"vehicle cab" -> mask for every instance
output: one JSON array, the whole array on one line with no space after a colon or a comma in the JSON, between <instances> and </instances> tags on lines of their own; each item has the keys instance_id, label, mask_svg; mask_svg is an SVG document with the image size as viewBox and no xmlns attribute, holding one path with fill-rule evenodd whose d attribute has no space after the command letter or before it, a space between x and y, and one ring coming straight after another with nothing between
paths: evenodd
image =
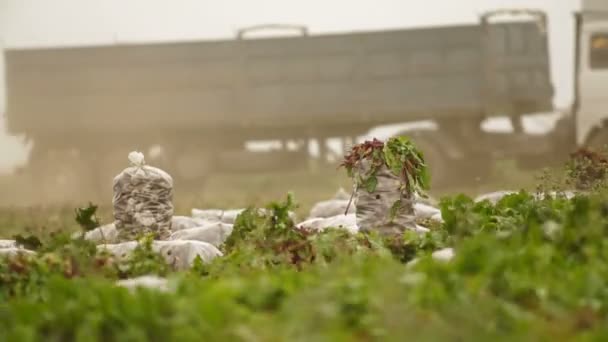
<instances>
[{"instance_id":1,"label":"vehicle cab","mask_svg":"<svg viewBox=\"0 0 608 342\"><path fill-rule=\"evenodd\" d=\"M576 36L577 40L577 54L575 86L575 103L574 110L576 114L576 142L578 146L585 145L597 148L604 147L608 142L608 0L583 0L581 10L576 16L577 28Z\"/></svg>"}]
</instances>

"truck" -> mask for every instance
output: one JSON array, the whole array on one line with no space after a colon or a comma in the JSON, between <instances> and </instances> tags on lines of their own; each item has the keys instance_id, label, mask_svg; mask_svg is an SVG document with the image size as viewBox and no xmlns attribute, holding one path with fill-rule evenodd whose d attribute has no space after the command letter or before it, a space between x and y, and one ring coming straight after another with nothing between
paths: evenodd
<instances>
[{"instance_id":1,"label":"truck","mask_svg":"<svg viewBox=\"0 0 608 342\"><path fill-rule=\"evenodd\" d=\"M576 17L577 54L576 101L550 134L540 137L525 134L520 119L527 114L554 112L546 13L536 10L499 10L483 14L477 24L425 28L312 35L304 25L263 25L240 29L234 39L159 43L138 43L95 46L5 49L8 133L24 136L33 146L25 172L40 191L39 196L52 195L69 184L80 193L101 194L110 187L113 176L125 166L125 157L130 150L155 151L152 163L171 173L177 186L192 190L211 174L301 169L310 166L310 143L318 142L321 164L329 161L328 139L340 138L345 149L374 127L432 119L438 129L406 132L423 151L431 172L433 189L487 180L496 159L513 158L523 167L533 168L558 159L575 146L608 142L606 124L608 99L602 87L608 79L608 5L600 0L585 0ZM485 132L480 125L491 117L509 117L515 130L508 135ZM279 148L266 152L252 152L246 148L248 141L279 141ZM247 34L267 29L292 30L296 35L248 39ZM518 16L510 20L494 21L500 15Z\"/></svg>"}]
</instances>

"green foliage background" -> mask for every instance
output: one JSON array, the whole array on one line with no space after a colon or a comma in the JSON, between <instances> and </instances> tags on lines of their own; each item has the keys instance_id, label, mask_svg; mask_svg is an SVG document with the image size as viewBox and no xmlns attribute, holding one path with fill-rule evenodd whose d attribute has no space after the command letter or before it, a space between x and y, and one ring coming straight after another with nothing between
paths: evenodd
<instances>
[{"instance_id":1,"label":"green foliage background","mask_svg":"<svg viewBox=\"0 0 608 342\"><path fill-rule=\"evenodd\" d=\"M406 233L399 237L385 238L372 234L351 235L343 231L331 229L321 233L295 229L288 213L299 206L291 194L283 201L270 203L263 212L252 207L238 217L233 234L222 248L225 256L205 265L200 260L188 271L176 272L152 251L147 238L130 258L121 262L96 252L95 246L84 240L70 238L69 230L37 235L40 242L36 255L0 259L0 341L191 341L214 340L257 341L402 341L406 340L425 341L452 340L466 341L608 341L608 194L603 186L596 186L570 199L562 195L540 196L524 191L504 197L498 203L476 202L462 194L441 199L441 210L445 223L432 226L429 234ZM130 290L116 286L116 281L144 274L157 274L169 278L170 290L166 292L146 289ZM82 207L74 224L73 212L65 212L60 221L89 230L96 212ZM456 254L450 262L432 259L431 252L452 246Z\"/></svg>"}]
</instances>

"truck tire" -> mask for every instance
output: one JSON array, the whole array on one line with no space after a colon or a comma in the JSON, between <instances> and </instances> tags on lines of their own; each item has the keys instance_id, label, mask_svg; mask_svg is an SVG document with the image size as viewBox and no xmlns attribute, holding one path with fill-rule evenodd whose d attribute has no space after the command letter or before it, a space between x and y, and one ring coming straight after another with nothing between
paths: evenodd
<instances>
[{"instance_id":1,"label":"truck tire","mask_svg":"<svg viewBox=\"0 0 608 342\"><path fill-rule=\"evenodd\" d=\"M585 147L596 151L605 153L608 149L608 126L604 125L604 126L596 128L590 133L585 143Z\"/></svg>"},{"instance_id":2,"label":"truck tire","mask_svg":"<svg viewBox=\"0 0 608 342\"><path fill-rule=\"evenodd\" d=\"M430 175L431 190L441 190L451 185L458 180L453 179L450 170L450 166L449 159L441 151L438 146L423 138L418 144L415 140L414 142L423 153Z\"/></svg>"},{"instance_id":3,"label":"truck tire","mask_svg":"<svg viewBox=\"0 0 608 342\"><path fill-rule=\"evenodd\" d=\"M39 154L32 160L27 169L27 174L32 188L32 200L36 203L46 205L76 204L85 201L93 201L97 200L94 187L94 180L91 176L91 167L78 154L73 151L67 150L51 150L43 154Z\"/></svg>"},{"instance_id":4,"label":"truck tire","mask_svg":"<svg viewBox=\"0 0 608 342\"><path fill-rule=\"evenodd\" d=\"M423 153L430 172L431 182L431 191L437 191L441 192L475 186L488 182L493 169L493 163L489 160L489 156L485 156L466 148L467 145L457 138L450 138L443 135L441 131L425 131L403 132L397 135L409 137L414 143ZM453 154L448 153L449 148Z\"/></svg>"},{"instance_id":5,"label":"truck tire","mask_svg":"<svg viewBox=\"0 0 608 342\"><path fill-rule=\"evenodd\" d=\"M184 148L180 150L175 148L167 149L167 154L162 159L162 163L157 166L170 174L173 179L174 188L176 193L185 194L199 193L204 187L207 180L214 170L215 166L215 153L211 150L207 148L193 148Z\"/></svg>"}]
</instances>

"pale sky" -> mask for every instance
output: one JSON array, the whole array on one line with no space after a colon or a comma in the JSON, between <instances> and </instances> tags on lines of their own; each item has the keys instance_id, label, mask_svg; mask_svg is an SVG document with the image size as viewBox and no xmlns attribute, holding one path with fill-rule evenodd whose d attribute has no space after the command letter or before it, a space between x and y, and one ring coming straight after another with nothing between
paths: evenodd
<instances>
[{"instance_id":1,"label":"pale sky","mask_svg":"<svg viewBox=\"0 0 608 342\"><path fill-rule=\"evenodd\" d=\"M477 22L480 13L499 8L540 8L549 14L549 33L552 64L552 77L556 90L556 106L567 107L572 100L573 52L573 12L579 8L579 0L334 0L221 0L38 0L0 0L0 47L72 45L141 41L167 41L185 39L224 39L233 37L238 28L257 24L276 23L300 24L308 26L310 33L315 34L373 29L418 27ZM8 170L27 158L27 149L19 143L19 139L5 135L3 117L0 121L0 170ZM4 79L2 55L0 53L0 113L4 113Z\"/></svg>"}]
</instances>

